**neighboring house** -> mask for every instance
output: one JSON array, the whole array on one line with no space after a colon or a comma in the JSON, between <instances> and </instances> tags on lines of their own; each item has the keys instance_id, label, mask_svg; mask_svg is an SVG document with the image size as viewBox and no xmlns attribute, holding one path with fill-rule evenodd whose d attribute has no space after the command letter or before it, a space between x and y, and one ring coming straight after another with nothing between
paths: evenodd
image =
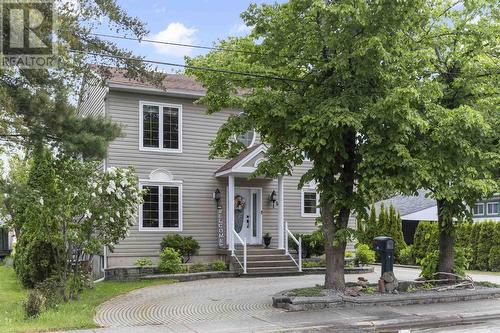
<instances>
[{"instance_id":1,"label":"neighboring house","mask_svg":"<svg viewBox=\"0 0 500 333\"><path fill-rule=\"evenodd\" d=\"M383 201L377 202L375 207L378 213L382 202L386 208L392 204L400 214L403 224L403 232L406 244L412 244L415 232L418 225L419 221L438 221L437 205L434 199L426 197L426 191L419 190L417 196L407 196L399 195ZM476 222L485 220L496 221L500 222L500 213L499 209L500 203L500 194L495 194L493 197L479 201L475 205L471 210L472 214L472 220Z\"/></svg>"},{"instance_id":2,"label":"neighboring house","mask_svg":"<svg viewBox=\"0 0 500 333\"><path fill-rule=\"evenodd\" d=\"M116 246L114 252L107 254L107 267L130 265L138 258L147 257L157 260L162 238L167 234L179 234L193 237L200 243L200 249L195 261L209 261L232 254L229 250L241 244L240 238L250 245L262 245L262 235L269 232L272 236L272 247L279 250L285 247L285 222L292 233L310 233L316 229L315 220L319 215L318 201L320 197L312 183L301 189L297 188L301 176L307 171L311 164L306 161L303 165L295 167L293 175L272 179L260 177L250 180L250 176L265 157L267 148L260 140L258 133L251 131L237 138L248 147L232 160L220 159L209 160L209 144L215 137L218 130L231 114L237 114L240 110L227 110L208 116L205 107L193 102L205 93L204 88L191 77L180 75L166 75L163 89L125 78L122 71L116 70L105 87L85 82L84 93L79 108L80 115L104 116L124 126L122 136L111 143L104 164L104 168L134 166L140 181L140 186L148 191L138 217L137 222L131 229L130 235ZM263 254L262 249L257 249L254 255ZM284 251L267 253L284 255ZM220 194L218 206L214 198ZM351 218L351 228L356 224Z\"/></svg>"},{"instance_id":3,"label":"neighboring house","mask_svg":"<svg viewBox=\"0 0 500 333\"><path fill-rule=\"evenodd\" d=\"M11 252L13 245L15 242L15 236L13 232L9 231L9 229L2 224L4 223L0 221L0 258L2 258L9 255Z\"/></svg>"}]
</instances>

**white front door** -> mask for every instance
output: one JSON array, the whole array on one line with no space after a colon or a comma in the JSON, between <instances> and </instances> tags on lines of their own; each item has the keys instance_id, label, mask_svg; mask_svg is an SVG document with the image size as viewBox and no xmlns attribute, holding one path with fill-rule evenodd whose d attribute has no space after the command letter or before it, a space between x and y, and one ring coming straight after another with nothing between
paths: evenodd
<instances>
[{"instance_id":1,"label":"white front door","mask_svg":"<svg viewBox=\"0 0 500 333\"><path fill-rule=\"evenodd\" d=\"M234 207L234 227L239 236L249 244L262 244L261 212L261 189L249 188L235 188Z\"/></svg>"}]
</instances>

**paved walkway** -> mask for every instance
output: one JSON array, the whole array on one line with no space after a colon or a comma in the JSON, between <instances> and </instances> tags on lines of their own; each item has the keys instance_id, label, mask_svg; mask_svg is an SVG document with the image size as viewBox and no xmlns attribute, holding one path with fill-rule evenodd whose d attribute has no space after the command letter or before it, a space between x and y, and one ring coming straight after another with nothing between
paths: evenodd
<instances>
[{"instance_id":1,"label":"paved walkway","mask_svg":"<svg viewBox=\"0 0 500 333\"><path fill-rule=\"evenodd\" d=\"M345 321L349 319L368 320L386 315L404 312L400 309L388 307L349 310L348 313L331 309L311 312L291 313L272 307L271 295L283 290L312 286L323 283L324 275L307 275L303 276L258 278L241 278L204 280L167 285L154 286L134 291L106 302L99 309L95 318L96 323L105 327L117 328L119 332L126 332L127 326L132 333L134 327L141 326L141 331L148 332L148 328L162 328L161 332L223 332L224 328L232 332L241 328L245 330L280 329L294 325L302 326L324 321L325 318ZM395 273L400 280L415 279L419 273L418 269L396 268ZM475 280L500 282L500 276L484 275L472 275ZM380 267L375 267L375 273L362 275L375 283L380 275ZM355 281L359 275L346 275L347 281ZM428 311L429 305L421 307L420 311ZM409 309L420 309L416 307L404 307L405 311Z\"/></svg>"}]
</instances>

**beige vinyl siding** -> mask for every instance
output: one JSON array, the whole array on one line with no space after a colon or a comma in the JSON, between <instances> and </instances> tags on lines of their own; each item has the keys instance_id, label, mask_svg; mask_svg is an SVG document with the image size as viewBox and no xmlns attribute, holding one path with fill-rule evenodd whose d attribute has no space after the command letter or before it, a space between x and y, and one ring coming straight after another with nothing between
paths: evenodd
<instances>
[{"instance_id":1,"label":"beige vinyl siding","mask_svg":"<svg viewBox=\"0 0 500 333\"><path fill-rule=\"evenodd\" d=\"M200 244L199 256L215 258L217 251L216 207L211 195L218 187L222 194L221 202L224 209L223 220L227 221L225 213L227 178L214 178L214 172L228 160L222 159L208 160L210 141L215 137L219 128L233 111L225 111L208 116L203 106L193 104L194 100L110 90L104 103L104 92L96 88L89 96L100 101L87 101L81 105L94 111L84 111L83 114L99 114L94 110L106 109L106 116L123 125L122 136L110 144L106 167L122 167L133 166L140 179L148 181L151 171L161 168L167 169L176 181L182 181L183 191L183 231L174 233L193 236ZM139 151L140 129L140 114L139 105L140 101L147 102L182 104L182 153ZM158 257L161 239L170 231L139 231L138 219L136 223L131 229L129 236L118 244L113 253L109 254L109 265L113 266L133 263L137 257ZM300 178L307 169L310 162L306 162L303 166L297 167L293 176L285 176L285 217L293 233L309 233L316 229L314 218L301 218L301 191L297 188ZM236 187L253 187L262 188L262 231L271 233L273 237L272 245L277 246L277 221L278 207L273 208L269 198L272 191L278 191L277 180L261 179L248 180L236 178Z\"/></svg>"},{"instance_id":2,"label":"beige vinyl siding","mask_svg":"<svg viewBox=\"0 0 500 333\"><path fill-rule=\"evenodd\" d=\"M101 117L105 116L105 101L106 95L108 91L107 87L97 84L90 82L85 82L82 91L83 96L80 104L78 107L78 114L83 117Z\"/></svg>"}]
</instances>

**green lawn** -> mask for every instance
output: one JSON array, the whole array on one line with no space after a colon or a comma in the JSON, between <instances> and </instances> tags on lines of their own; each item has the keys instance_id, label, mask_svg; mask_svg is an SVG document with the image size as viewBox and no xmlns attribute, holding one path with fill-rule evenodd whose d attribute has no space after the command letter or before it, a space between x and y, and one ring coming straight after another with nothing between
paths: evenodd
<instances>
[{"instance_id":1,"label":"green lawn","mask_svg":"<svg viewBox=\"0 0 500 333\"><path fill-rule=\"evenodd\" d=\"M94 289L86 290L81 296L79 300L58 305L56 308L48 310L35 319L25 319L22 306L22 302L26 297L27 291L22 288L16 279L15 273L11 267L0 266L0 332L4 333L11 332L37 332L42 331L87 328L98 327L93 321L93 317L96 309L103 302L113 297L127 292L136 289L153 285L172 283L174 281L164 280L125 282L103 282L96 284Z\"/></svg>"}]
</instances>

